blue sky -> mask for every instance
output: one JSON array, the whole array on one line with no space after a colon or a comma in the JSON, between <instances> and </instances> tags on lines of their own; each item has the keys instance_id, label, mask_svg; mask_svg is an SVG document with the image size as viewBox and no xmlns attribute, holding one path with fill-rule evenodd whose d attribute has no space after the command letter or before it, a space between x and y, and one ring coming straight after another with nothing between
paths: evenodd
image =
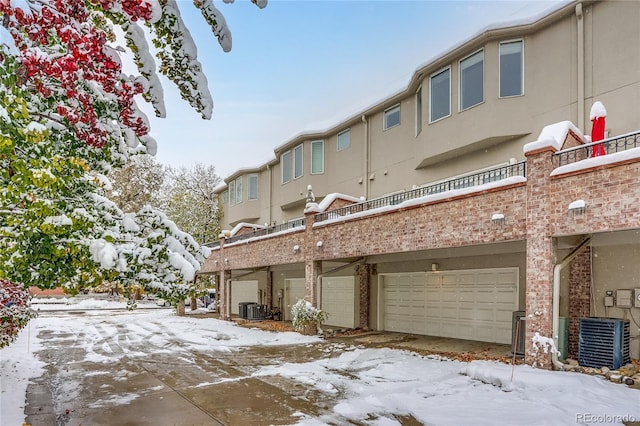
<instances>
[{"instance_id":1,"label":"blue sky","mask_svg":"<svg viewBox=\"0 0 640 426\"><path fill-rule=\"evenodd\" d=\"M190 1L178 0L183 18L191 30L214 100L212 120L204 120L183 101L171 84L163 80L168 118L157 119L144 107L151 121L152 134L158 141L157 161L174 166L191 166L197 162L214 166L222 179L241 168L258 166L273 158L273 149L301 132L323 129L406 86L416 68L491 24L533 16L567 1L446 1L354 0L348 1L270 0L265 9L260 9L246 0L237 0L230 5L219 1L215 3L225 17L233 37L233 49L225 54Z\"/></svg>"}]
</instances>

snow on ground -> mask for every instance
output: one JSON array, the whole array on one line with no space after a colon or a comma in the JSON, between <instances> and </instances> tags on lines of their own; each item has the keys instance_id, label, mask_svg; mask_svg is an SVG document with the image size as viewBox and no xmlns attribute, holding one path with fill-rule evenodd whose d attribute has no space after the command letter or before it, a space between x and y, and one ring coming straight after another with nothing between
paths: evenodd
<instances>
[{"instance_id":1,"label":"snow on ground","mask_svg":"<svg viewBox=\"0 0 640 426\"><path fill-rule=\"evenodd\" d=\"M332 413L317 417L299 413L299 425L337 424L347 421L373 425L400 424L394 416L410 415L426 425L491 425L500 424L523 425L618 424L631 420L640 421L640 391L595 377L574 373L555 372L485 361L463 362L434 357L426 357L404 350L347 347L339 356L306 362L273 364L261 367L251 374L256 377L282 376L313 387L338 401ZM234 351L247 346L264 345L304 345L321 340L291 332L277 333L240 327L232 323L209 318L205 320L189 317L177 317L170 308L103 315L94 314L75 317L46 315L35 319L21 333L16 343L0 351L1 404L2 424L21 424L24 419L24 396L29 379L41 375L43 366L33 355L46 345L37 338L39 331L66 332L82 330L87 361L110 362L114 356L146 356L122 346L122 354L111 353L101 337L99 330L128 328L128 334L150 342L157 352L175 353L179 357L185 350L202 351Z\"/></svg>"}]
</instances>

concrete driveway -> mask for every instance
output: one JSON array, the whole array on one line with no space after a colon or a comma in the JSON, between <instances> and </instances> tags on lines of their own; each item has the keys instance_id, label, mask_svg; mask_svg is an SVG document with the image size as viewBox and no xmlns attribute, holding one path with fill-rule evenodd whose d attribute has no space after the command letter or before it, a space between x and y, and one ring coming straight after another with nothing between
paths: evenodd
<instances>
[{"instance_id":1,"label":"concrete driveway","mask_svg":"<svg viewBox=\"0 0 640 426\"><path fill-rule=\"evenodd\" d=\"M337 356L348 346L371 347L392 347L422 352L478 351L488 358L504 356L508 353L508 346L414 336L395 333L372 333L327 339L304 345L264 346L248 346L226 351L196 350L168 324L135 322L124 324L109 319L114 316L131 314L125 311L83 312L41 312L40 318L64 322L91 318L86 327L59 327L52 330L40 329L37 338L46 346L35 355L46 364L45 374L27 388L26 422L32 426L71 425L264 425L297 423L302 418L315 418L330 412L342 395L319 393L317 386L308 385L284 376L252 376L258 369L290 363L301 363ZM400 417L396 420L405 425L420 424L411 417Z\"/></svg>"}]
</instances>

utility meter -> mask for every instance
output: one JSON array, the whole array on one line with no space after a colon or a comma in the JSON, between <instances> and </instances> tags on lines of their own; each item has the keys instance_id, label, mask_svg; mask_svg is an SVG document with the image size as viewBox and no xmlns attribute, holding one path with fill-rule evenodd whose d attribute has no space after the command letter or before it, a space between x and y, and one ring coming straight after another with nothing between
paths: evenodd
<instances>
[{"instance_id":1,"label":"utility meter","mask_svg":"<svg viewBox=\"0 0 640 426\"><path fill-rule=\"evenodd\" d=\"M634 288L634 305L636 308L640 308L640 288L636 288L635 290Z\"/></svg>"}]
</instances>

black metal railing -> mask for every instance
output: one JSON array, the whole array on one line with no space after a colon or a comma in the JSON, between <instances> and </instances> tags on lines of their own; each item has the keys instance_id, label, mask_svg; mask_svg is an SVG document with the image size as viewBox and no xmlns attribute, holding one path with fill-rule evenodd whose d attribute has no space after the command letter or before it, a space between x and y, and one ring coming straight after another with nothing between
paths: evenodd
<instances>
[{"instance_id":1,"label":"black metal railing","mask_svg":"<svg viewBox=\"0 0 640 426\"><path fill-rule=\"evenodd\" d=\"M396 205L409 200L453 190L468 188L502 180L510 177L519 176L526 177L526 161L499 167L481 172L452 179L407 191L347 206L342 208L320 213L315 215L315 222L319 222L331 219L335 219L360 212L388 206Z\"/></svg>"},{"instance_id":2,"label":"black metal railing","mask_svg":"<svg viewBox=\"0 0 640 426\"><path fill-rule=\"evenodd\" d=\"M225 244L227 244L248 239L272 234L286 230L304 226L305 224L305 218L298 218L282 224L263 228L256 228L254 231L232 237L225 240Z\"/></svg>"},{"instance_id":3,"label":"black metal railing","mask_svg":"<svg viewBox=\"0 0 640 426\"><path fill-rule=\"evenodd\" d=\"M203 246L210 248L214 248L219 247L220 243L219 239L218 241L208 242L203 244Z\"/></svg>"},{"instance_id":4,"label":"black metal railing","mask_svg":"<svg viewBox=\"0 0 640 426\"><path fill-rule=\"evenodd\" d=\"M558 167L573 163L590 158L594 157L594 152L602 154L610 154L627 150L640 146L640 131L605 139L605 140L579 146L563 150L552 155L553 166Z\"/></svg>"}]
</instances>

